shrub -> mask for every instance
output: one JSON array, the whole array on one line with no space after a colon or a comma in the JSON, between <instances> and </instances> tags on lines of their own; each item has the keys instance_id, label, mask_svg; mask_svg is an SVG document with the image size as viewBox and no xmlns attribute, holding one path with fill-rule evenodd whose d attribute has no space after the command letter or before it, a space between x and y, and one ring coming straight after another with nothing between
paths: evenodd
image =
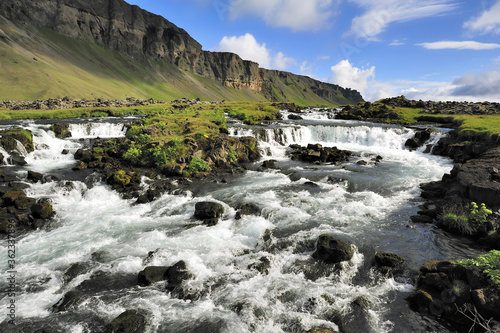
<instances>
[{"instance_id":1,"label":"shrub","mask_svg":"<svg viewBox=\"0 0 500 333\"><path fill-rule=\"evenodd\" d=\"M442 227L448 230L462 235L471 236L475 234L487 220L488 216L492 214L491 210L487 209L484 203L479 206L473 201L468 208L462 207L450 207L445 209L438 219L438 224Z\"/></svg>"},{"instance_id":2,"label":"shrub","mask_svg":"<svg viewBox=\"0 0 500 333\"><path fill-rule=\"evenodd\" d=\"M475 259L468 259L456 261L456 263L462 265L466 267L474 267L478 268L483 272L500 288L500 250L493 250L488 253L479 256Z\"/></svg>"},{"instance_id":3,"label":"shrub","mask_svg":"<svg viewBox=\"0 0 500 333\"><path fill-rule=\"evenodd\" d=\"M133 145L134 146L131 146L123 156L123 158L131 162L132 164L139 165L141 164L142 151L138 148Z\"/></svg>"},{"instance_id":4,"label":"shrub","mask_svg":"<svg viewBox=\"0 0 500 333\"><path fill-rule=\"evenodd\" d=\"M491 210L487 209L484 203L482 203L480 207L474 202L472 202L471 205L470 218L477 223L486 223L487 221L487 217L492 214Z\"/></svg>"},{"instance_id":5,"label":"shrub","mask_svg":"<svg viewBox=\"0 0 500 333\"><path fill-rule=\"evenodd\" d=\"M230 163L236 160L237 158L237 154L233 147L229 147L229 151L227 159Z\"/></svg>"},{"instance_id":6,"label":"shrub","mask_svg":"<svg viewBox=\"0 0 500 333\"><path fill-rule=\"evenodd\" d=\"M184 170L184 171L187 175L191 175L195 174L199 172L210 171L212 170L210 166L203 160L198 158L193 158L189 164L188 164Z\"/></svg>"},{"instance_id":7,"label":"shrub","mask_svg":"<svg viewBox=\"0 0 500 333\"><path fill-rule=\"evenodd\" d=\"M119 170L114 173L113 178L115 182L123 186L130 184L131 180L131 176L127 174L124 170Z\"/></svg>"}]
</instances>

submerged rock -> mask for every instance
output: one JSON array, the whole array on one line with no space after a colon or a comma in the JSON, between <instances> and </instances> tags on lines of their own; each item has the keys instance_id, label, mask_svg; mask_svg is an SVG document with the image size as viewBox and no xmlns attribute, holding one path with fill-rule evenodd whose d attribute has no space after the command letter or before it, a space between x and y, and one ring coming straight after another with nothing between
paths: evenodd
<instances>
[{"instance_id":1,"label":"submerged rock","mask_svg":"<svg viewBox=\"0 0 500 333\"><path fill-rule=\"evenodd\" d=\"M260 207L255 204L251 203L245 203L247 204L242 204L237 206L238 211L237 212L235 218L237 220L241 219L242 216L249 215L261 216L261 211Z\"/></svg>"},{"instance_id":2,"label":"submerged rock","mask_svg":"<svg viewBox=\"0 0 500 333\"><path fill-rule=\"evenodd\" d=\"M330 235L321 235L317 241L316 250L313 254L313 258L324 261L325 263L332 264L338 263L349 260L354 256L354 252L350 244L340 240L334 238Z\"/></svg>"},{"instance_id":3,"label":"submerged rock","mask_svg":"<svg viewBox=\"0 0 500 333\"><path fill-rule=\"evenodd\" d=\"M166 279L165 275L169 268L170 267L162 266L148 266L142 271L138 274L138 283L141 285L147 286L153 284L157 282L166 280Z\"/></svg>"},{"instance_id":4,"label":"submerged rock","mask_svg":"<svg viewBox=\"0 0 500 333\"><path fill-rule=\"evenodd\" d=\"M121 314L105 327L104 333L141 333L145 332L147 323L147 313L143 310L127 310Z\"/></svg>"}]
</instances>

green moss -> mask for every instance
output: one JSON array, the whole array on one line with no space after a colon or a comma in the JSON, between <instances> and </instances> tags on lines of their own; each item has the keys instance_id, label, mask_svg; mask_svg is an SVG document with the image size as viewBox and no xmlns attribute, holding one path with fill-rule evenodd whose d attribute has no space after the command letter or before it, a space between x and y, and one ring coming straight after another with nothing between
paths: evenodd
<instances>
[{"instance_id":1,"label":"green moss","mask_svg":"<svg viewBox=\"0 0 500 333\"><path fill-rule=\"evenodd\" d=\"M125 172L127 171L121 170L114 172L113 178L116 183L122 185L122 186L126 186L130 184L132 177Z\"/></svg>"}]
</instances>

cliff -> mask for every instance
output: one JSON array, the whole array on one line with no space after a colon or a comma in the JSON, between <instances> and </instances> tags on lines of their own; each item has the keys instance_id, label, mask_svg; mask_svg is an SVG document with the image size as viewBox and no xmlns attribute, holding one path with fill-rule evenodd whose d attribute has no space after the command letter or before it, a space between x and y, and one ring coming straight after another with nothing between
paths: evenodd
<instances>
[{"instance_id":1,"label":"cliff","mask_svg":"<svg viewBox=\"0 0 500 333\"><path fill-rule=\"evenodd\" d=\"M134 61L143 63L153 61L152 67L157 67L156 62L167 62L186 72L220 82L223 87L250 90L270 100L277 101L289 100L316 103L327 102L331 104L355 104L363 100L358 92L289 73L259 69L258 63L242 60L237 54L202 51L202 46L185 31L162 17L148 12L121 0L41 0L37 1L25 0L1 0L0 5L0 14L7 24L16 27L18 32L17 40L5 31L0 30L0 41L10 45L23 43L18 30L32 26L42 30L49 30L82 42L94 45L129 57ZM298 84L297 89L287 88L291 82ZM161 70L155 68L154 72L159 72L164 76ZM30 44L24 39L24 45ZM37 30L30 33L39 34Z\"/></svg>"}]
</instances>

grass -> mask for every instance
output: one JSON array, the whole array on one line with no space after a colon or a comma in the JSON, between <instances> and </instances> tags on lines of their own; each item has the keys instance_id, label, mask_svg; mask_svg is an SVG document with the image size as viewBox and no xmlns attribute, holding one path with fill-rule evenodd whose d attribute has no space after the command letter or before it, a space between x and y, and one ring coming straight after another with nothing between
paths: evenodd
<instances>
[{"instance_id":1,"label":"grass","mask_svg":"<svg viewBox=\"0 0 500 333\"><path fill-rule=\"evenodd\" d=\"M465 141L468 140L474 141L478 139L490 141L498 141L500 138L500 115L459 115L437 114L432 114L422 113L423 110L419 108L407 108L387 106L388 112L395 112L399 114L399 119L376 119L379 121L387 123L396 123L404 125L414 125L423 120L427 122L431 122L435 121L437 123L450 122L457 130L458 135ZM379 102L374 102L369 110L376 110L384 105ZM365 103L360 103L357 107L363 109Z\"/></svg>"},{"instance_id":2,"label":"grass","mask_svg":"<svg viewBox=\"0 0 500 333\"><path fill-rule=\"evenodd\" d=\"M138 60L89 42L76 40L46 29L41 29L25 25L17 26L0 17L0 28L9 38L0 40L0 100L31 100L68 97L72 99L88 98L119 99L130 97L168 101L184 97L220 101L224 100L258 102L266 101L272 97L277 101L288 101L303 105L325 105L334 106L351 102L342 95L323 98L313 93L310 87L313 83L313 79L290 75L288 87L277 71L267 71L263 72L267 79L274 79L271 96L247 89L237 89L224 86L222 82L185 71L165 60Z\"/></svg>"}]
</instances>

